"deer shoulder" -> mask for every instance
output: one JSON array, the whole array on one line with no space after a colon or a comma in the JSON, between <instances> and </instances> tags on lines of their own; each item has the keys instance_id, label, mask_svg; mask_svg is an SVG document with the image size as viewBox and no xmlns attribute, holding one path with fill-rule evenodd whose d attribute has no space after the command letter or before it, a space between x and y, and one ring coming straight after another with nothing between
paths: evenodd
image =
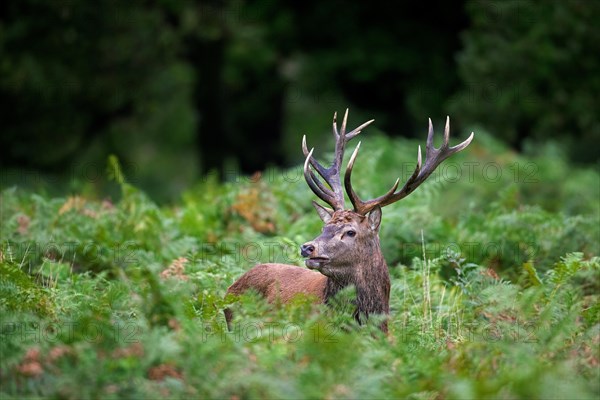
<instances>
[{"instance_id":1,"label":"deer shoulder","mask_svg":"<svg viewBox=\"0 0 600 400\"><path fill-rule=\"evenodd\" d=\"M326 282L326 277L318 272L290 265L271 263L257 265L245 273L232 285L228 288L228 293L235 295L239 295L250 289L254 290L265 297L270 303L281 302L289 302L296 294L302 294L313 296L318 302L324 301Z\"/></svg>"}]
</instances>

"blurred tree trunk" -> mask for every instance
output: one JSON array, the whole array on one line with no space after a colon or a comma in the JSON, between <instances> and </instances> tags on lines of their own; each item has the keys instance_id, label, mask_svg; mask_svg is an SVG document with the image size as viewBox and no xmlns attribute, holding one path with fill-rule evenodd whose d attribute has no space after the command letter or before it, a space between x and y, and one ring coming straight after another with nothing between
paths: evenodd
<instances>
[{"instance_id":1,"label":"blurred tree trunk","mask_svg":"<svg viewBox=\"0 0 600 400\"><path fill-rule=\"evenodd\" d=\"M224 158L231 155L228 150L231 139L227 128L225 104L225 92L223 74L225 60L224 55L227 39L222 36L215 40L204 40L194 37L186 40L186 52L189 60L196 72L196 79L194 91L194 101L199 117L197 132L197 144L201 162L201 169L204 173L215 170L222 176Z\"/></svg>"},{"instance_id":2,"label":"blurred tree trunk","mask_svg":"<svg viewBox=\"0 0 600 400\"><path fill-rule=\"evenodd\" d=\"M194 106L199 117L196 134L202 174L216 172L220 178L228 179L238 172L246 174L263 170L269 165L280 165L284 162L281 148L285 90L285 83L279 72L279 62L282 58L281 44L274 43L272 38L260 36L251 41L246 38L254 33L256 21L245 18L245 13L228 3L216 1L199 8L193 6L193 12L201 17L195 28L184 33L184 55L195 71ZM183 14L180 14L179 25Z\"/></svg>"}]
</instances>

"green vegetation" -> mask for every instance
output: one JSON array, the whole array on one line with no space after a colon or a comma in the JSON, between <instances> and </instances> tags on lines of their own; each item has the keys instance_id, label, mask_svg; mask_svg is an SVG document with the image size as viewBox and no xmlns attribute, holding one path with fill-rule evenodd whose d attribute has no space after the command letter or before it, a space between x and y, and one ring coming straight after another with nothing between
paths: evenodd
<instances>
[{"instance_id":1,"label":"green vegetation","mask_svg":"<svg viewBox=\"0 0 600 400\"><path fill-rule=\"evenodd\" d=\"M256 262L274 261L302 265L297 246L319 234L321 223L309 204L313 197L298 170L267 170L260 176L239 176L222 185L209 177L186 192L175 205L160 208L141 191L127 182L115 157L109 160L108 174L119 191L118 200L98 199L92 194L58 198L10 187L1 193L0 302L0 395L4 398L384 398L438 399L449 398L597 398L600 394L600 287L598 170L573 168L550 146L538 149L536 158L525 158L509 151L485 133L479 131L470 149L449 160L431 180L402 202L385 208L381 236L392 279L390 334L385 338L372 323L359 327L343 307L316 306L301 298L289 305L270 306L251 292L237 300L223 298L226 287ZM354 183L364 198L383 192L399 174L406 176L414 165L416 142L394 141L375 135L366 140L355 170ZM225 330L222 309L240 302L232 333Z\"/></svg>"},{"instance_id":2,"label":"green vegetation","mask_svg":"<svg viewBox=\"0 0 600 400\"><path fill-rule=\"evenodd\" d=\"M349 5L345 2L248 0L63 1L49 0L3 0L0 10L0 167L5 171L3 183L36 188L36 180L50 180L56 196L74 188L59 184L75 176L82 182L99 173L109 154L116 154L132 182L160 204L177 201L181 192L205 175L213 172L224 176L235 168L250 174L270 166L289 167L299 163L298 132L330 136L322 121L347 107L377 121L377 127L392 136L419 138L428 118L441 118L449 113L458 129L477 123L516 149L535 151L540 141L557 140L572 162L591 165L599 161L600 123L597 114L600 85L600 2L587 0L468 0L436 3L371 1Z\"/></svg>"},{"instance_id":3,"label":"green vegetation","mask_svg":"<svg viewBox=\"0 0 600 400\"><path fill-rule=\"evenodd\" d=\"M497 131L505 141L522 148L533 147L541 140L552 138L561 142L567 148L572 161L591 163L598 160L596 145L600 136L600 124L593 107L595 94L600 90L600 77L596 72L600 67L600 60L593 55L599 51L600 31L592 22L600 15L600 2L569 0L565 1L510 0L506 1L470 1L465 4L472 26L463 35L464 46L458 54L458 68L464 86L453 100L453 113L469 121L476 121ZM577 74L584 79L569 78Z\"/></svg>"},{"instance_id":4,"label":"green vegetation","mask_svg":"<svg viewBox=\"0 0 600 400\"><path fill-rule=\"evenodd\" d=\"M597 111L600 1L491 0L454 2L361 3L185 0L72 2L40 0L5 0L0 7L0 354L0 397L9 398L400 398L423 399L470 398L600 398L600 172L597 168L600 129ZM383 210L381 241L392 279L390 333L384 338L374 317L365 327L356 324L341 297L329 308L298 297L292 304L273 306L251 292L238 299L224 298L227 286L258 262L281 262L304 267L297 248L322 229L300 168L283 169L301 162L299 133L310 133L309 142L319 150L331 145L325 122L351 104L353 120L377 119L377 128L370 128L352 180L363 199L384 193L399 175L406 180L415 164L417 142L385 136L422 137L427 117L452 116L454 132L481 125L470 148L449 160L413 195ZM236 309L233 332L226 331L222 311L228 306ZM351 287L339 296L353 296Z\"/></svg>"}]
</instances>

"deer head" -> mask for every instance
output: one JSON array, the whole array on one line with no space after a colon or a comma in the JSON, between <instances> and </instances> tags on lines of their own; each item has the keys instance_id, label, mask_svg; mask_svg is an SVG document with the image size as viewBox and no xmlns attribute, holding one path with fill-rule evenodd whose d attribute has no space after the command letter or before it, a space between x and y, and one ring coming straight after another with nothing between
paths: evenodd
<instances>
[{"instance_id":1,"label":"deer head","mask_svg":"<svg viewBox=\"0 0 600 400\"><path fill-rule=\"evenodd\" d=\"M437 149L433 145L434 132L430 118L426 148L426 157L424 166L422 165L421 148L418 148L417 165L413 173L403 186L398 191L399 178L387 193L377 198L365 201L361 200L352 186L351 176L360 146L360 141L351 156L344 175L344 187L353 207L353 210L345 209L345 200L341 184L340 171L346 144L375 120L370 120L350 132L346 133L348 110L346 110L340 131L338 128L335 113L333 120L333 133L335 140L335 154L333 164L327 169L312 157L314 149L308 150L305 135L302 142L303 151L306 157L304 165L304 176L309 186L318 197L333 208L326 208L313 201L314 206L325 224L321 236L301 246L301 255L306 258L306 267L317 270L333 280L351 280L351 275L361 274L363 268L373 268L371 260L380 264L383 259L380 254L378 232L382 216L381 208L400 200L408 195L424 182L445 159L467 147L473 138L473 133L463 142L453 147L449 147L449 119L447 117L443 145Z\"/></svg>"},{"instance_id":2,"label":"deer head","mask_svg":"<svg viewBox=\"0 0 600 400\"><path fill-rule=\"evenodd\" d=\"M363 254L371 254L375 249L371 244L377 240L378 232L381 219L381 212L380 207L373 211L366 217L349 210L344 210L332 213L317 203L313 203L320 216L325 223L322 234L312 241L301 246L301 255L307 258L306 264L308 268L317 270L327 276L334 277L338 274L344 274L350 271Z\"/></svg>"}]
</instances>

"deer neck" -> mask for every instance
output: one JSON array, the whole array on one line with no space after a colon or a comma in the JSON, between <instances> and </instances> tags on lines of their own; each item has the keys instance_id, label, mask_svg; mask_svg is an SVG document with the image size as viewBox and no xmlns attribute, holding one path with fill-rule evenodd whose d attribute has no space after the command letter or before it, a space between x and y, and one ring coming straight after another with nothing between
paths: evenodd
<instances>
[{"instance_id":1,"label":"deer neck","mask_svg":"<svg viewBox=\"0 0 600 400\"><path fill-rule=\"evenodd\" d=\"M385 314L389 313L389 303L390 281L388 268L380 249L378 241L364 251L364 257L361 257L352 265L347 266L348 270L352 272L342 277L328 277L325 289L325 303L329 304L329 300L335 296L339 291L353 284L356 289L356 297L354 301L356 305L355 317L360 321L371 314Z\"/></svg>"}]
</instances>

